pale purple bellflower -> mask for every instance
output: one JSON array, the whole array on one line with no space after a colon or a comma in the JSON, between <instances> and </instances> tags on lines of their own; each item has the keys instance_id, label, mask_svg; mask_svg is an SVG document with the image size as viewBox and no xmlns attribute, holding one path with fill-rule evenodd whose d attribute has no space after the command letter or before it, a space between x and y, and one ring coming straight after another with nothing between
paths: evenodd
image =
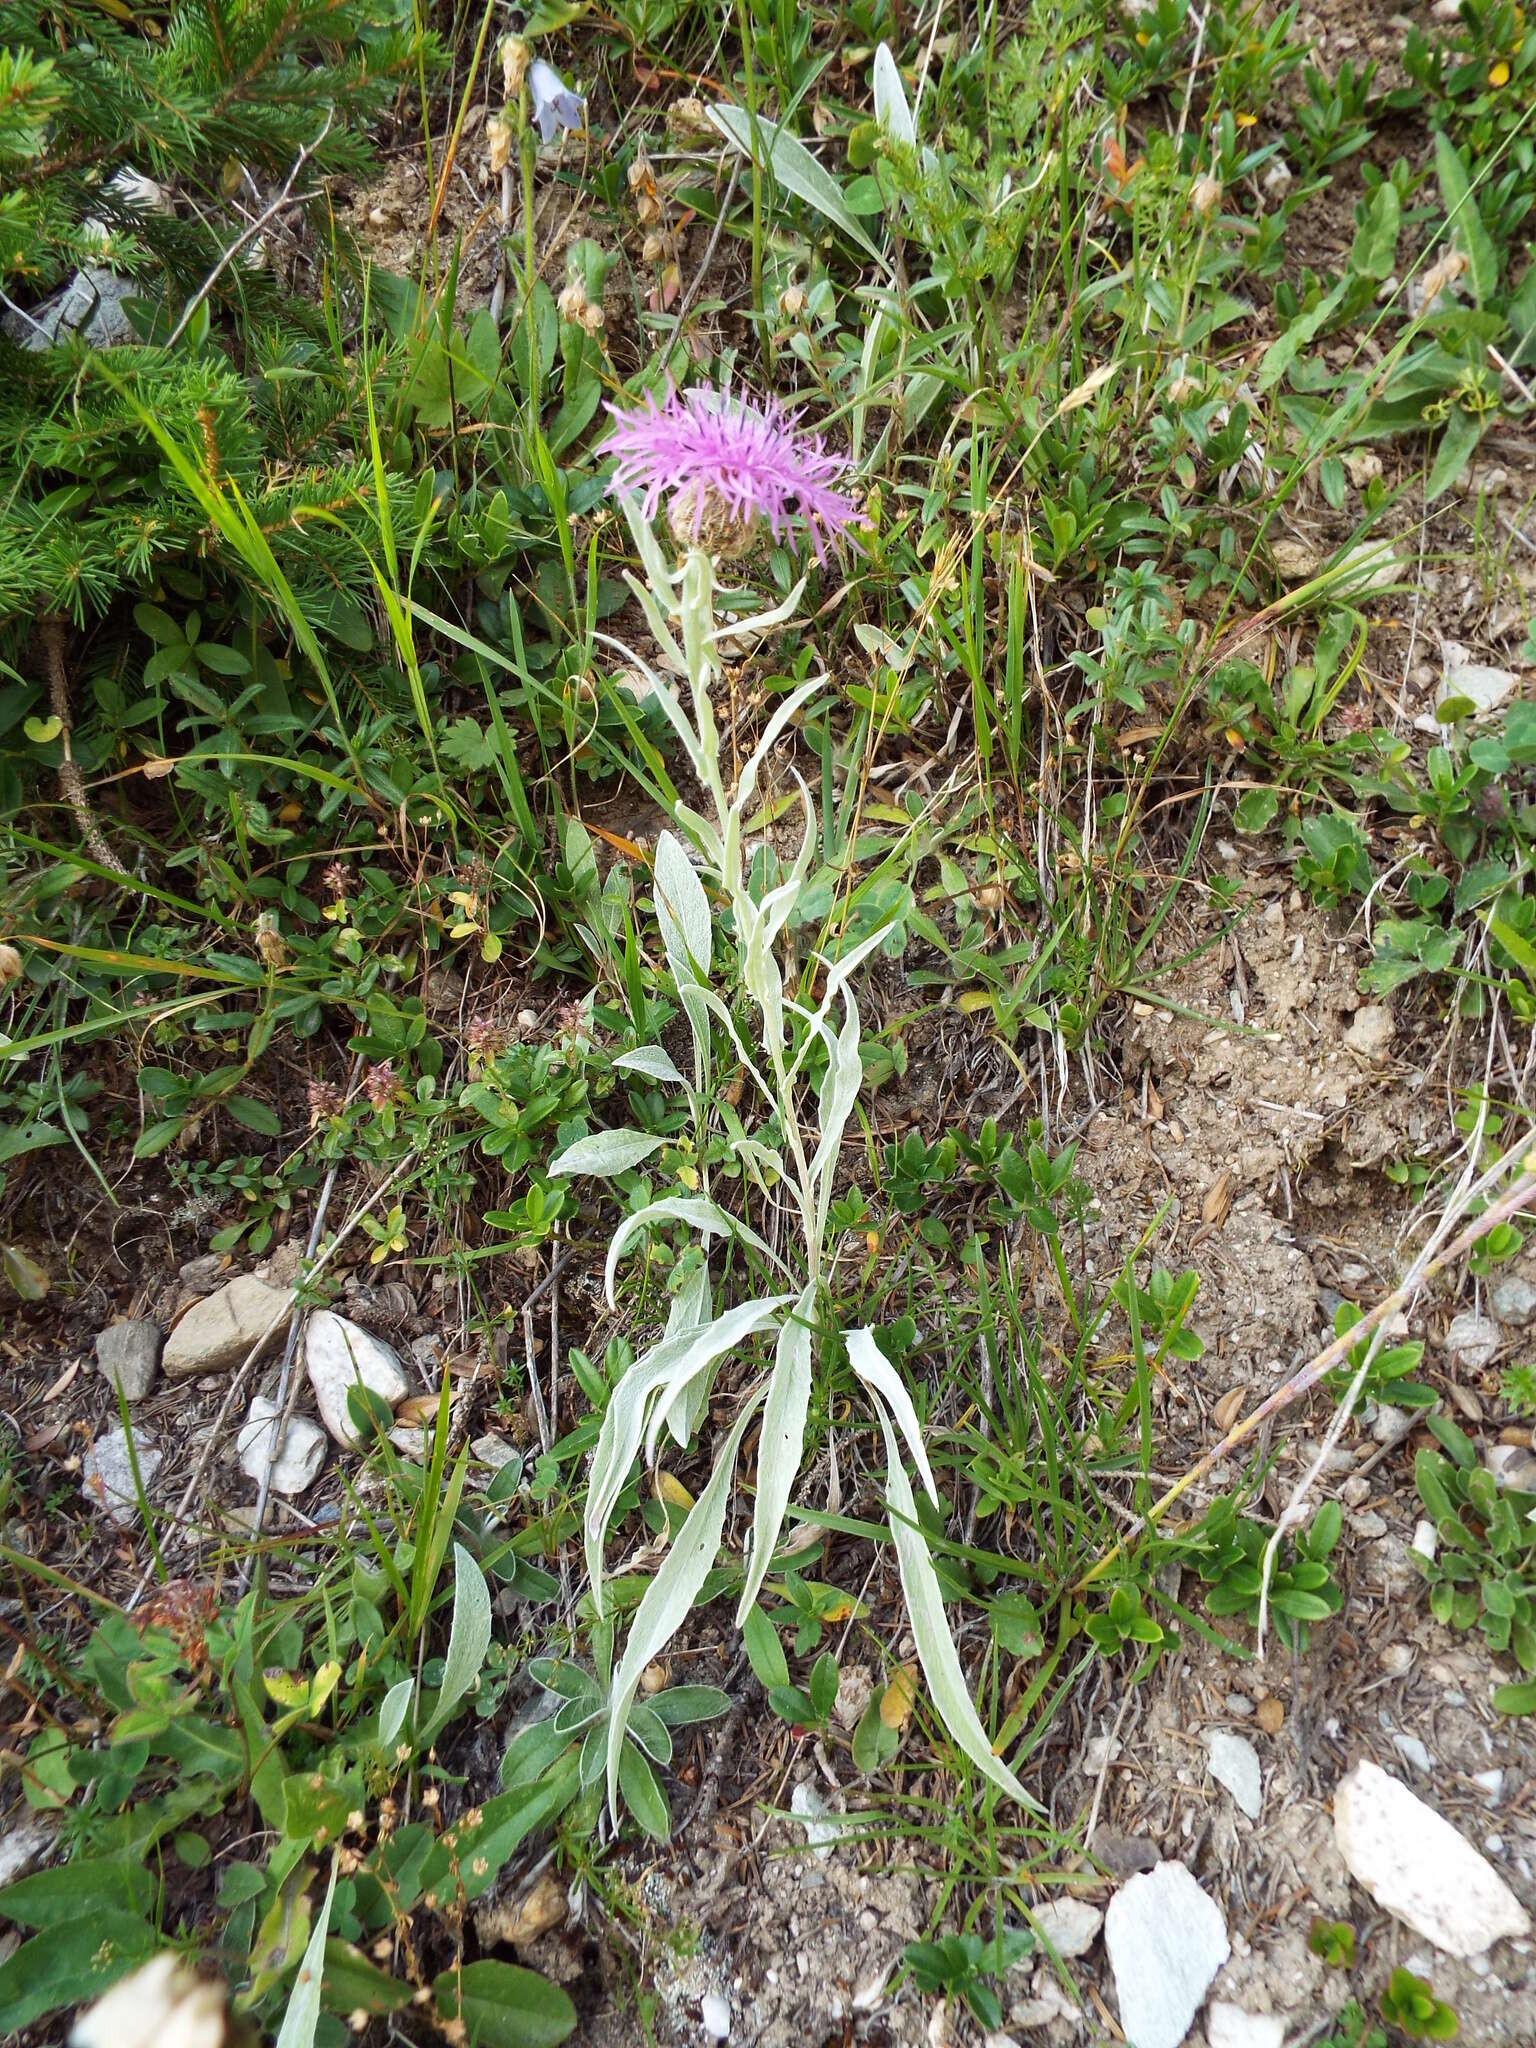
<instances>
[{"instance_id":1,"label":"pale purple bellflower","mask_svg":"<svg viewBox=\"0 0 1536 2048\"><path fill-rule=\"evenodd\" d=\"M527 78L531 99L533 118L545 143L554 139L556 133L582 129L585 121L585 104L583 99L567 87L557 71L543 60L536 59L530 65Z\"/></svg>"},{"instance_id":2,"label":"pale purple bellflower","mask_svg":"<svg viewBox=\"0 0 1536 2048\"><path fill-rule=\"evenodd\" d=\"M697 385L684 393L670 390L664 404L647 395L639 410L626 412L610 405L613 427L595 452L616 456L612 482L617 492L641 494L644 517L651 519L666 495L670 528L679 545L702 544L719 555L739 554L749 546L759 522L765 521L775 541L791 540L795 521L803 521L819 561L826 561L828 540L836 541L864 517L853 499L833 488L851 466L847 458L827 449L821 436L799 426L799 412L787 412L776 399L755 400Z\"/></svg>"}]
</instances>

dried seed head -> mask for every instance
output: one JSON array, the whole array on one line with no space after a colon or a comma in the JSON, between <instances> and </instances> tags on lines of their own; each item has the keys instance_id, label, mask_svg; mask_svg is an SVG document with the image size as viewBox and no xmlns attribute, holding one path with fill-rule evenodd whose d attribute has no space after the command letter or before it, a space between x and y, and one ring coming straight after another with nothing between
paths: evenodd
<instances>
[{"instance_id":1,"label":"dried seed head","mask_svg":"<svg viewBox=\"0 0 1536 2048\"><path fill-rule=\"evenodd\" d=\"M258 958L264 966L276 970L286 965L289 958L289 951L281 935L276 913L262 912L256 918L254 930L254 945Z\"/></svg>"},{"instance_id":2,"label":"dried seed head","mask_svg":"<svg viewBox=\"0 0 1536 2048\"><path fill-rule=\"evenodd\" d=\"M1191 201L1197 213L1207 216L1213 212L1221 201L1223 190L1221 182L1208 172L1195 181L1191 191Z\"/></svg>"},{"instance_id":3,"label":"dried seed head","mask_svg":"<svg viewBox=\"0 0 1536 2048\"><path fill-rule=\"evenodd\" d=\"M561 318L573 324L584 324L589 303L584 283L578 277L568 283L557 299L557 307Z\"/></svg>"},{"instance_id":4,"label":"dried seed head","mask_svg":"<svg viewBox=\"0 0 1536 2048\"><path fill-rule=\"evenodd\" d=\"M689 95L679 99L670 106L666 114L667 125L678 140L714 141L718 133L710 122L703 102L697 96Z\"/></svg>"},{"instance_id":5,"label":"dried seed head","mask_svg":"<svg viewBox=\"0 0 1536 2048\"><path fill-rule=\"evenodd\" d=\"M803 288L796 284L788 287L781 293L778 303L781 316L788 320L799 320L804 314L807 304L807 296Z\"/></svg>"},{"instance_id":6,"label":"dried seed head","mask_svg":"<svg viewBox=\"0 0 1536 2048\"><path fill-rule=\"evenodd\" d=\"M502 40L500 51L503 70L505 96L509 101L517 96L527 75L531 54L529 46L521 37L509 35Z\"/></svg>"},{"instance_id":7,"label":"dried seed head","mask_svg":"<svg viewBox=\"0 0 1536 2048\"><path fill-rule=\"evenodd\" d=\"M493 175L498 175L509 165L513 136L510 124L500 116L493 116L486 122L486 134L490 155L490 170Z\"/></svg>"},{"instance_id":8,"label":"dried seed head","mask_svg":"<svg viewBox=\"0 0 1536 2048\"><path fill-rule=\"evenodd\" d=\"M8 943L0 943L0 990L19 979L23 970L22 956L16 947Z\"/></svg>"}]
</instances>

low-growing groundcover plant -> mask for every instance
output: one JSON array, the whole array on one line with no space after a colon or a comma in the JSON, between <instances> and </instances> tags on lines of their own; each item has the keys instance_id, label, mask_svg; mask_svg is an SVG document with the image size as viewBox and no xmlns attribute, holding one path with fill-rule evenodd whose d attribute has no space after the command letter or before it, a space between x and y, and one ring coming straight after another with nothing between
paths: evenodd
<instances>
[{"instance_id":1,"label":"low-growing groundcover plant","mask_svg":"<svg viewBox=\"0 0 1536 2048\"><path fill-rule=\"evenodd\" d=\"M772 611L747 611L745 627L720 620L721 603L746 608L719 584L720 563L747 553L764 524L777 540L803 525L819 555L857 523L854 501L834 488L847 466L788 415L735 394L698 389L617 419L603 449L617 454L615 481L645 494L621 499L647 578L630 578L666 670L687 681L686 709L663 674L645 672L714 815L680 807L677 822L693 846L664 830L654 850L654 904L669 974L693 1041L691 1080L660 1045L639 1046L616 1063L683 1091L696 1128L708 1117L719 1035L756 1090L758 1120L742 1119L734 1150L758 1202L758 1228L713 1200L710 1189L655 1198L624 1217L608 1245L605 1282L611 1306L620 1258L653 1227L682 1223L706 1249L674 1294L664 1336L632 1363L608 1401L590 1471L584 1530L593 1598L602 1612L605 1538L616 1501L641 1448L653 1460L663 1427L685 1448L693 1441L720 1366L737 1350L773 1334L774 1365L746 1391L705 1486L638 1607L611 1690L606 1761L610 1806L617 1821L626 1729L640 1677L682 1626L716 1562L743 1435L762 1407L756 1498L737 1622L746 1620L773 1560L803 1453L815 1350L840 1341L879 1418L887 1455L886 1497L913 1637L940 1718L957 1746L990 1781L1023 1806L1034 1804L994 1751L971 1702L902 1455L907 1455L934 1505L940 1499L910 1395L868 1328L840 1334L825 1325L825 1240L842 1138L863 1081L860 1016L851 978L890 934L884 925L815 965L820 999L810 1000L812 974L787 981L778 946L818 842L815 805L799 776L800 846L772 886L749 879L752 806L765 764L826 681L815 675L781 697L728 794L712 697L724 643L786 625L795 615L805 579ZM665 1142L640 1130L609 1130L575 1141L551 1163L555 1175L625 1176ZM717 1308L708 1251L715 1239L737 1244L789 1286ZM669 492L668 525L684 553L671 567L646 521ZM718 977L712 889L728 917L735 962ZM790 1218L799 1240L793 1255L784 1247Z\"/></svg>"}]
</instances>

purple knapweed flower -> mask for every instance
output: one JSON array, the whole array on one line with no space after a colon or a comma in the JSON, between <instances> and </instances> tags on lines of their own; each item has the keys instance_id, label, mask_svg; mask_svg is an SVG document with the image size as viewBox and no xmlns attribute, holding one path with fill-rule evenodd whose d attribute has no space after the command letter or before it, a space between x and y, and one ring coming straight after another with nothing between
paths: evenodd
<instances>
[{"instance_id":1,"label":"purple knapweed flower","mask_svg":"<svg viewBox=\"0 0 1536 2048\"><path fill-rule=\"evenodd\" d=\"M795 521L803 521L819 561L826 560L828 540L839 540L862 516L854 499L833 488L850 467L848 459L827 449L821 436L799 426L799 412L787 412L776 399L757 400L696 385L683 394L671 389L663 404L648 395L639 410L626 412L610 405L613 427L595 452L617 457L612 481L617 491L641 493L644 516L653 518L664 495L669 497L669 524L679 544L700 543L723 555L743 552L760 520L766 522L775 541L790 539Z\"/></svg>"}]
</instances>

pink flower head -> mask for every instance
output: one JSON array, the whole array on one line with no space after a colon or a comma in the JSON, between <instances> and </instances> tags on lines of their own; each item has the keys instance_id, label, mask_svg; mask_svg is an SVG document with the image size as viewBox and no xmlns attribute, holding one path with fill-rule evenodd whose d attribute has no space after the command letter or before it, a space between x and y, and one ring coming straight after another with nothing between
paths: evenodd
<instances>
[{"instance_id":1,"label":"pink flower head","mask_svg":"<svg viewBox=\"0 0 1536 2048\"><path fill-rule=\"evenodd\" d=\"M759 401L697 385L683 394L671 389L662 405L648 395L638 411L623 412L609 405L614 425L596 452L617 457L612 481L618 492L641 492L644 516L654 517L664 493L672 496L669 511L674 535L696 542L726 539L725 527L747 537L759 519L765 520L776 542L788 539L796 518L805 522L818 560L826 561L828 539L838 539L862 517L854 500L833 488L850 467L848 459L828 450L821 436L799 426L799 416L771 398Z\"/></svg>"}]
</instances>

